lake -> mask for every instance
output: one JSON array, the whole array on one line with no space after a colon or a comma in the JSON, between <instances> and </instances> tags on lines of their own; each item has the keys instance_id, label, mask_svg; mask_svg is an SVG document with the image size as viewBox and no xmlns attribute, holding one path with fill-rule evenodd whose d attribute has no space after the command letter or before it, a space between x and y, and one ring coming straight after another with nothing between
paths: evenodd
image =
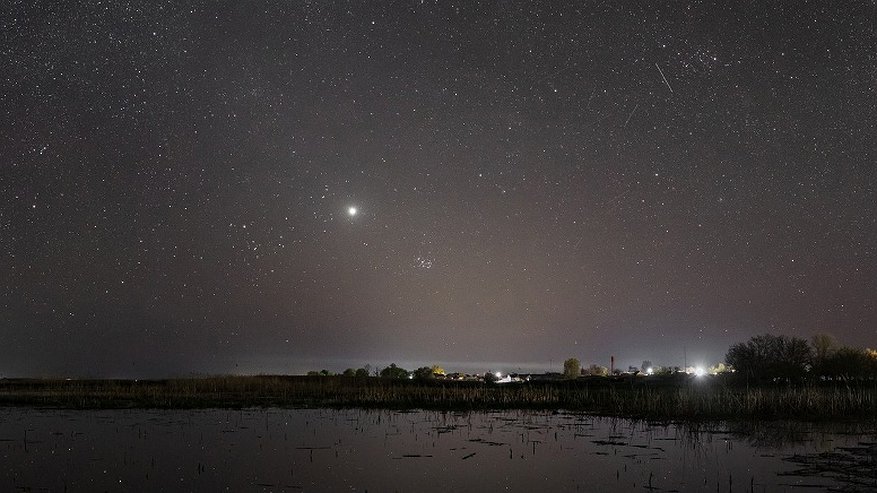
<instances>
[{"instance_id":1,"label":"lake","mask_svg":"<svg viewBox=\"0 0 877 493\"><path fill-rule=\"evenodd\" d=\"M465 412L305 409L68 411L25 408L0 408L0 491L355 491L359 492L488 491L818 491L830 488L868 491L877 490L877 431L875 427L852 423L816 424L794 422L712 425L660 424L560 412L527 411Z\"/></svg>"}]
</instances>

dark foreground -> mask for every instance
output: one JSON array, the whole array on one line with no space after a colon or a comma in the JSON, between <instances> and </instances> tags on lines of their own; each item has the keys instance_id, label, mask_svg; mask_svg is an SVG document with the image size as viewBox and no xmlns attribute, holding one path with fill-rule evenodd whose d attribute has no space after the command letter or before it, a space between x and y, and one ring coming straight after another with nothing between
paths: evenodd
<instances>
[{"instance_id":1,"label":"dark foreground","mask_svg":"<svg viewBox=\"0 0 877 493\"><path fill-rule=\"evenodd\" d=\"M873 463L877 433L873 424L822 422L761 421L754 423L653 423L643 420L591 416L583 413L530 410L464 411L361 409L283 409L275 408L158 410L152 409L66 410L25 407L0 407L0 447L4 461L0 473L0 491L165 491L286 491L331 492L343 491L443 493L452 492L679 491L692 492L875 491L877 476Z\"/></svg>"},{"instance_id":2,"label":"dark foreground","mask_svg":"<svg viewBox=\"0 0 877 493\"><path fill-rule=\"evenodd\" d=\"M226 376L220 377L161 380L68 380L0 379L0 406L28 406L79 409L113 409L136 408L174 409L270 407L313 407L458 410L497 410L506 409L567 410L599 415L661 419L869 419L877 419L877 382L773 384L747 385L716 377L586 379L563 381L493 384L474 382L396 380L375 378L275 376Z\"/></svg>"}]
</instances>

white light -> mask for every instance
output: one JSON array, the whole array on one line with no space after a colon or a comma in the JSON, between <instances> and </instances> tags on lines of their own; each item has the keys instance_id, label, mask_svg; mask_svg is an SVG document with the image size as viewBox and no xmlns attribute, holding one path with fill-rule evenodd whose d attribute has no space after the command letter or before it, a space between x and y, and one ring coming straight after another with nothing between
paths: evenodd
<instances>
[{"instance_id":1,"label":"white light","mask_svg":"<svg viewBox=\"0 0 877 493\"><path fill-rule=\"evenodd\" d=\"M348 212L347 210L349 216L353 216L357 215L358 211L357 207L353 206L352 206L348 208Z\"/></svg>"},{"instance_id":2,"label":"white light","mask_svg":"<svg viewBox=\"0 0 877 493\"><path fill-rule=\"evenodd\" d=\"M648 367L650 368L647 368L646 372L648 375L652 375L654 373L654 369L652 367Z\"/></svg>"},{"instance_id":3,"label":"white light","mask_svg":"<svg viewBox=\"0 0 877 493\"><path fill-rule=\"evenodd\" d=\"M502 375L501 372L497 371L495 374L496 378L500 379L501 377L502 379Z\"/></svg>"},{"instance_id":4,"label":"white light","mask_svg":"<svg viewBox=\"0 0 877 493\"><path fill-rule=\"evenodd\" d=\"M697 367L695 370L695 375L698 377L700 377L704 375L705 374L705 370L701 367Z\"/></svg>"}]
</instances>

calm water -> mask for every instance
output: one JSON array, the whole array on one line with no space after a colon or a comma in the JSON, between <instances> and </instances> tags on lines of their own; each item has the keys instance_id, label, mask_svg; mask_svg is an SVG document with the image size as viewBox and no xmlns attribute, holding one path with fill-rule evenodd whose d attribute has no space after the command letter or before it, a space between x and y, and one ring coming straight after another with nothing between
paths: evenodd
<instances>
[{"instance_id":1,"label":"calm water","mask_svg":"<svg viewBox=\"0 0 877 493\"><path fill-rule=\"evenodd\" d=\"M877 490L875 430L854 425L819 425L775 423L742 429L724 426L709 430L695 430L683 425L661 425L573 414L519 411L486 413L401 412L353 410L287 410L283 409L168 411L67 411L0 408L0 491L367 491L372 492L403 491L690 491L820 491L830 487L869 491Z\"/></svg>"}]
</instances>

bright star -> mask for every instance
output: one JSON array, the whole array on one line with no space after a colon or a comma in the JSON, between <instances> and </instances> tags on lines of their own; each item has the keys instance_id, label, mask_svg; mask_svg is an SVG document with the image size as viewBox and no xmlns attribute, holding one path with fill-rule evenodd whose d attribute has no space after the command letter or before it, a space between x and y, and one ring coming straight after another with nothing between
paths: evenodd
<instances>
[{"instance_id":1,"label":"bright star","mask_svg":"<svg viewBox=\"0 0 877 493\"><path fill-rule=\"evenodd\" d=\"M352 206L348 208L348 215L352 217L357 215L358 211L357 207L353 206Z\"/></svg>"}]
</instances>

